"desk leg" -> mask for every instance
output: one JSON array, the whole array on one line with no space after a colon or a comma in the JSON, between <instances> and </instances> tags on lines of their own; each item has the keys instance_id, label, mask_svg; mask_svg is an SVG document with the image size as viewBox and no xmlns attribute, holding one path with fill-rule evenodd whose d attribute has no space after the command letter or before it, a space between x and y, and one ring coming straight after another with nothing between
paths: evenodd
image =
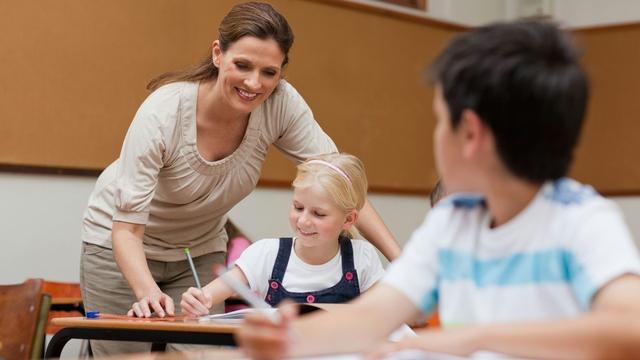
<instances>
[{"instance_id":1,"label":"desk leg","mask_svg":"<svg viewBox=\"0 0 640 360\"><path fill-rule=\"evenodd\" d=\"M73 331L68 328L63 328L54 334L49 343L46 349L44 358L59 358L61 354L62 350L68 341L73 338Z\"/></svg>"},{"instance_id":2,"label":"desk leg","mask_svg":"<svg viewBox=\"0 0 640 360\"><path fill-rule=\"evenodd\" d=\"M88 339L145 342L164 344L169 343L196 344L231 346L237 346L232 334L228 333L210 333L154 330L126 329L107 328L109 329L95 328L80 328L68 327L60 330L53 336L46 349L45 358L56 357L60 357L63 348L70 339Z\"/></svg>"}]
</instances>

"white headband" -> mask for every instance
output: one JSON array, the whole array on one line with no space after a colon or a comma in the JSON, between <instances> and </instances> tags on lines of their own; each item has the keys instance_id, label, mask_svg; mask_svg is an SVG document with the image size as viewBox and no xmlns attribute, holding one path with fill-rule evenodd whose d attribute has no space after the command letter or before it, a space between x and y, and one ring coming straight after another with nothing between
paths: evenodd
<instances>
[{"instance_id":1,"label":"white headband","mask_svg":"<svg viewBox=\"0 0 640 360\"><path fill-rule=\"evenodd\" d=\"M315 160L310 160L306 162L309 164L315 163L320 164L322 164L331 168L341 175L344 179L346 179L349 184L352 185L351 181L345 172L338 167L326 161L322 160L314 159Z\"/></svg>"}]
</instances>

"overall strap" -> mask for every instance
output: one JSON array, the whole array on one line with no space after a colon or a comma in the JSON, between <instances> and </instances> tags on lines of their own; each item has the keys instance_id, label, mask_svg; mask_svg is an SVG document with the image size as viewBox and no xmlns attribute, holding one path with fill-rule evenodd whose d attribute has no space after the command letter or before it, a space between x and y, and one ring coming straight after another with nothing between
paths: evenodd
<instances>
[{"instance_id":1,"label":"overall strap","mask_svg":"<svg viewBox=\"0 0 640 360\"><path fill-rule=\"evenodd\" d=\"M350 239L346 237L341 235L339 238L340 247L342 264L342 269L343 273L354 270L355 268L354 262L353 249L352 244Z\"/></svg>"},{"instance_id":2,"label":"overall strap","mask_svg":"<svg viewBox=\"0 0 640 360\"><path fill-rule=\"evenodd\" d=\"M282 282L289 261L293 240L291 237L279 238L279 248L278 252L271 275L271 279L276 280Z\"/></svg>"}]
</instances>

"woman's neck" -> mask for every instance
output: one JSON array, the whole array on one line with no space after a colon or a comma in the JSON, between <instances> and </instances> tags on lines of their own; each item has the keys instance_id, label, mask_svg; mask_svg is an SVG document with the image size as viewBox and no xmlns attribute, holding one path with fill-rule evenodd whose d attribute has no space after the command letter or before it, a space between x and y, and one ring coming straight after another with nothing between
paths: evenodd
<instances>
[{"instance_id":1,"label":"woman's neck","mask_svg":"<svg viewBox=\"0 0 640 360\"><path fill-rule=\"evenodd\" d=\"M334 243L329 244L325 246L305 246L304 242L297 239L294 243L294 250L297 256L304 262L310 265L320 265L324 264L328 262L336 256L339 251L340 247L338 241Z\"/></svg>"}]
</instances>

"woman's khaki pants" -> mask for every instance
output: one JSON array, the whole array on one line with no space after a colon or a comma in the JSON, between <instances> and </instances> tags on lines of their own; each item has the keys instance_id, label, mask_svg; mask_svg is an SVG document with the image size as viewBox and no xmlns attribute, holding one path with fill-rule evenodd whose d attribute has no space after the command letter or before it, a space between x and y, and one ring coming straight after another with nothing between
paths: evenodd
<instances>
[{"instance_id":1,"label":"woman's khaki pants","mask_svg":"<svg viewBox=\"0 0 640 360\"><path fill-rule=\"evenodd\" d=\"M102 313L125 314L137 300L133 292L117 266L111 249L83 242L80 266L80 282L82 290L82 295L86 311L98 311ZM181 294L190 287L195 286L194 278L187 260L182 261L168 262L146 260L152 275L161 290L172 298L174 302L176 315L180 313ZM94 356L105 356L122 353L141 352L149 352L151 347L151 343L91 340L90 343ZM212 264L224 264L226 253L218 252L193 258L202 286L213 280ZM199 348L195 345L174 345L168 346L168 350L180 350ZM223 311L224 304L216 304L210 313L219 313Z\"/></svg>"}]
</instances>

